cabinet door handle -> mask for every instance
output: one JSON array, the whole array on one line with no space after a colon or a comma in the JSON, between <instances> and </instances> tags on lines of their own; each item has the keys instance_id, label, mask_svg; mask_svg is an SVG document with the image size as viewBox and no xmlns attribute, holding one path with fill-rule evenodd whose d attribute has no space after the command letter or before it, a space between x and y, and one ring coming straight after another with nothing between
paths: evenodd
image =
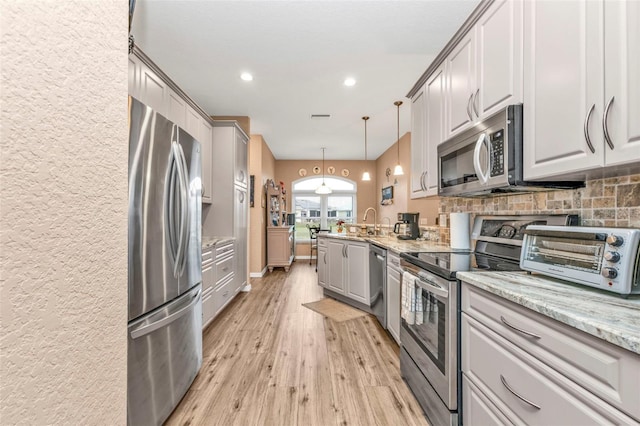
<instances>
[{"instance_id":1,"label":"cabinet door handle","mask_svg":"<svg viewBox=\"0 0 640 426\"><path fill-rule=\"evenodd\" d=\"M603 129L605 140L612 151L615 148L610 136L608 126L608 117L610 110L612 104L613 104L615 97L612 97L605 107L605 111L603 117Z\"/></svg>"},{"instance_id":2,"label":"cabinet door handle","mask_svg":"<svg viewBox=\"0 0 640 426\"><path fill-rule=\"evenodd\" d=\"M595 149L592 143L590 138L588 126L590 118L595 108L595 104L593 104L591 108L589 110L586 116L584 126L584 134L587 144L589 148L592 153L595 153Z\"/></svg>"},{"instance_id":3,"label":"cabinet door handle","mask_svg":"<svg viewBox=\"0 0 640 426\"><path fill-rule=\"evenodd\" d=\"M476 105L478 98L480 88L479 90L479 87L475 93L472 103L473 110L477 118L478 117L479 117L478 109L477 109Z\"/></svg>"},{"instance_id":4,"label":"cabinet door handle","mask_svg":"<svg viewBox=\"0 0 640 426\"><path fill-rule=\"evenodd\" d=\"M471 101L473 97L473 92L469 97L467 105L467 113L470 120L471 121L473 121L473 118L470 110L471 106Z\"/></svg>"},{"instance_id":5,"label":"cabinet door handle","mask_svg":"<svg viewBox=\"0 0 640 426\"><path fill-rule=\"evenodd\" d=\"M326 266L326 253L327 252L323 253L323 262Z\"/></svg>"},{"instance_id":6,"label":"cabinet door handle","mask_svg":"<svg viewBox=\"0 0 640 426\"><path fill-rule=\"evenodd\" d=\"M500 318L502 323L508 327L518 332L528 336L536 339L540 339L542 337L538 335L528 331L522 329L511 324L502 316Z\"/></svg>"},{"instance_id":7,"label":"cabinet door handle","mask_svg":"<svg viewBox=\"0 0 640 426\"><path fill-rule=\"evenodd\" d=\"M539 410L542 408L538 405L520 395L512 389L506 381L502 374L500 377L502 383L508 391L522 401L535 408Z\"/></svg>"}]
</instances>

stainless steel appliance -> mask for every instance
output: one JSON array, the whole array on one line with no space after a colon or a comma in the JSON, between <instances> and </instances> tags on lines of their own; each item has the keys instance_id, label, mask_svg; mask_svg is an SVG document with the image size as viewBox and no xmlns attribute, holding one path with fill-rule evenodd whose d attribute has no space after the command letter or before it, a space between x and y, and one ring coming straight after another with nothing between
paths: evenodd
<instances>
[{"instance_id":1,"label":"stainless steel appliance","mask_svg":"<svg viewBox=\"0 0 640 426\"><path fill-rule=\"evenodd\" d=\"M475 252L418 252L401 254L401 266L403 270L403 292L415 300L411 311L403 301L401 328L401 354L400 359L402 376L411 389L431 423L441 425L458 423L458 408L461 404L459 353L459 284L456 278L457 271L482 270L519 270L520 251L525 228L532 224L572 225L577 223L577 215L551 215L547 216L476 216L471 236L476 241Z\"/></svg>"},{"instance_id":2,"label":"stainless steel appliance","mask_svg":"<svg viewBox=\"0 0 640 426\"><path fill-rule=\"evenodd\" d=\"M201 145L182 129L134 98L129 98L129 152L128 271L128 425L161 425L174 409L190 386L202 363L201 252Z\"/></svg>"},{"instance_id":3,"label":"stainless steel appliance","mask_svg":"<svg viewBox=\"0 0 640 426\"><path fill-rule=\"evenodd\" d=\"M398 213L398 221L394 226L394 233L398 234L397 238L401 240L413 240L417 239L420 235L419 224L419 213Z\"/></svg>"},{"instance_id":4,"label":"stainless steel appliance","mask_svg":"<svg viewBox=\"0 0 640 426\"><path fill-rule=\"evenodd\" d=\"M469 129L438 145L438 167L439 179L438 194L448 196L480 196L494 193L527 192L552 188L575 188L584 186L584 182L528 181L523 180L523 136L522 117L523 105L509 106Z\"/></svg>"},{"instance_id":5,"label":"stainless steel appliance","mask_svg":"<svg viewBox=\"0 0 640 426\"><path fill-rule=\"evenodd\" d=\"M386 263L387 253L386 249L377 246L373 244L369 244L369 269L370 291L370 304L371 310L383 328L386 328Z\"/></svg>"},{"instance_id":6,"label":"stainless steel appliance","mask_svg":"<svg viewBox=\"0 0 640 426\"><path fill-rule=\"evenodd\" d=\"M640 294L640 230L625 228L586 227L530 226L526 229L520 263L522 269L584 285L625 295Z\"/></svg>"}]
</instances>

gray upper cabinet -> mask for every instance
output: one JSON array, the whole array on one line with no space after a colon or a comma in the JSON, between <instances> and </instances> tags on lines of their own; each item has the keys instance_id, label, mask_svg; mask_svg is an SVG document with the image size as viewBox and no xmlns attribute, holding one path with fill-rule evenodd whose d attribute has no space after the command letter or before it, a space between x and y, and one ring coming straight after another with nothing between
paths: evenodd
<instances>
[{"instance_id":1,"label":"gray upper cabinet","mask_svg":"<svg viewBox=\"0 0 640 426\"><path fill-rule=\"evenodd\" d=\"M525 140L524 171L526 179L534 179L585 174L592 170L599 173L600 168L632 163L640 160L640 66L638 55L640 51L640 35L636 27L640 19L640 4L635 1L610 1L595 0L584 2L525 2L525 28L525 83L524 134Z\"/></svg>"},{"instance_id":2,"label":"gray upper cabinet","mask_svg":"<svg viewBox=\"0 0 640 426\"><path fill-rule=\"evenodd\" d=\"M447 138L467 128L473 123L474 119L472 108L473 99L476 91L475 74L475 42L474 31L472 30L460 41L451 53L446 60L446 71L447 117Z\"/></svg>"},{"instance_id":3,"label":"gray upper cabinet","mask_svg":"<svg viewBox=\"0 0 640 426\"><path fill-rule=\"evenodd\" d=\"M209 205L212 201L212 175L211 171L212 153L212 125L209 117L200 109L158 68L136 47L133 53L129 55L129 94L143 103L149 106L168 119L182 128L201 144L202 156L202 202Z\"/></svg>"}]
</instances>

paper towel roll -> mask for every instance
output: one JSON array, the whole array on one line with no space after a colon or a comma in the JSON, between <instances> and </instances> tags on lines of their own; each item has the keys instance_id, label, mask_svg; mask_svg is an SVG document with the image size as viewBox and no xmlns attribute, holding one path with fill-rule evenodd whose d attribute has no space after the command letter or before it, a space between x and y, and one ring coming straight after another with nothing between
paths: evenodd
<instances>
[{"instance_id":1,"label":"paper towel roll","mask_svg":"<svg viewBox=\"0 0 640 426\"><path fill-rule=\"evenodd\" d=\"M452 250L470 250L470 213L450 213L450 245Z\"/></svg>"}]
</instances>

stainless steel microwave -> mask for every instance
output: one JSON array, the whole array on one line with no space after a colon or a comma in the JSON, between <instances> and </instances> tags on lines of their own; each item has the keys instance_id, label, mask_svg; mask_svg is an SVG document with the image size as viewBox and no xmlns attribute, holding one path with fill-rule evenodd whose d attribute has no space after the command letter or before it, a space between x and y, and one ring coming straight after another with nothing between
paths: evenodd
<instances>
[{"instance_id":1,"label":"stainless steel microwave","mask_svg":"<svg viewBox=\"0 0 640 426\"><path fill-rule=\"evenodd\" d=\"M509 106L469 129L438 145L438 194L444 196L477 196L517 192L528 192L553 189L567 189L583 187L585 182L575 181L524 181L523 176L523 104Z\"/></svg>"}]
</instances>

